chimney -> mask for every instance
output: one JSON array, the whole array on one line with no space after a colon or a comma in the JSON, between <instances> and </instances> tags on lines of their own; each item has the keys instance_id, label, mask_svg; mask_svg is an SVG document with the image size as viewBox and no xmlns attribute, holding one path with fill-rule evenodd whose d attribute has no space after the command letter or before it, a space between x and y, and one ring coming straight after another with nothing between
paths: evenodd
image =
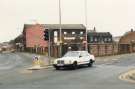
<instances>
[{"instance_id":1,"label":"chimney","mask_svg":"<svg viewBox=\"0 0 135 89\"><path fill-rule=\"evenodd\" d=\"M96 27L94 27L93 31L96 32Z\"/></svg>"},{"instance_id":2,"label":"chimney","mask_svg":"<svg viewBox=\"0 0 135 89\"><path fill-rule=\"evenodd\" d=\"M131 28L131 32L133 32L133 28Z\"/></svg>"}]
</instances>

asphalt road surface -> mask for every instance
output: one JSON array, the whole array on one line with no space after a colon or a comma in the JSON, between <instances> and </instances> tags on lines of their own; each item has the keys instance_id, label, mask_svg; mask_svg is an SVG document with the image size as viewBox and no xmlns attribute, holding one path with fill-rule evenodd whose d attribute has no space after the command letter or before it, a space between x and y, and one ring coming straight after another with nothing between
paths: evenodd
<instances>
[{"instance_id":1,"label":"asphalt road surface","mask_svg":"<svg viewBox=\"0 0 135 89\"><path fill-rule=\"evenodd\" d=\"M135 54L131 54L111 57L99 58L95 65L91 68L86 67L80 68L76 70L67 70L69 69L61 70L56 70L53 68L39 70L31 71L26 70L31 64L32 60L31 59L33 55L32 54L20 53L13 53L9 54L0 54L0 89L135 89L135 84L124 81L123 81L118 78L120 74L125 72L132 68L134 68L135 64ZM112 61L104 61L106 62L99 61L104 59L108 59Z\"/></svg>"}]
</instances>

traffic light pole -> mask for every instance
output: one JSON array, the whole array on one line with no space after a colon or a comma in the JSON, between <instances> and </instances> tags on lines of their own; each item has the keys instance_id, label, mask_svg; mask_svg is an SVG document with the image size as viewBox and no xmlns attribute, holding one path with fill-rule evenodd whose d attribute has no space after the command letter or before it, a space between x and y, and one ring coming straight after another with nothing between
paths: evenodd
<instances>
[{"instance_id":1,"label":"traffic light pole","mask_svg":"<svg viewBox=\"0 0 135 89\"><path fill-rule=\"evenodd\" d=\"M51 46L50 35L50 31L48 29L49 37L49 47L48 52L49 64L51 64L51 60L50 56L51 52Z\"/></svg>"},{"instance_id":2,"label":"traffic light pole","mask_svg":"<svg viewBox=\"0 0 135 89\"><path fill-rule=\"evenodd\" d=\"M51 63L50 57L51 51L51 43L50 39L51 41L50 36L50 30L49 29L45 29L44 34L44 40L48 42L48 56L49 60L48 61L50 65Z\"/></svg>"}]
</instances>

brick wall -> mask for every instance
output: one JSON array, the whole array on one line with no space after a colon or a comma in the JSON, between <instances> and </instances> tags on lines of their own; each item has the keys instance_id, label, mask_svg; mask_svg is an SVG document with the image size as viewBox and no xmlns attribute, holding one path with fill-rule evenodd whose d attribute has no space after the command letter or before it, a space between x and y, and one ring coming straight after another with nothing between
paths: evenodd
<instances>
[{"instance_id":1,"label":"brick wall","mask_svg":"<svg viewBox=\"0 0 135 89\"><path fill-rule=\"evenodd\" d=\"M113 43L109 43L108 45L108 43L100 44L96 43L98 44L88 44L89 50L90 53L95 55L96 56L102 56L113 55L118 53L118 45Z\"/></svg>"},{"instance_id":2,"label":"brick wall","mask_svg":"<svg viewBox=\"0 0 135 89\"><path fill-rule=\"evenodd\" d=\"M43 47L47 47L48 46L48 42L44 40L44 29L46 29L42 26L38 24L34 25L32 25L32 26L27 28L23 31L25 31L24 37L25 35L25 42L26 48L31 47L36 47L34 46Z\"/></svg>"}]
</instances>

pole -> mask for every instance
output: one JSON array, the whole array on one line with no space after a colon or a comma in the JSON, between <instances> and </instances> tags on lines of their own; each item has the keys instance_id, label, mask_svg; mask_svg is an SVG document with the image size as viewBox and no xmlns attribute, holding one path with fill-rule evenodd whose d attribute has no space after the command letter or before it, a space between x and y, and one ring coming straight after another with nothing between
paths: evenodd
<instances>
[{"instance_id":1,"label":"pole","mask_svg":"<svg viewBox=\"0 0 135 89\"><path fill-rule=\"evenodd\" d=\"M85 0L85 19L86 31L86 41L85 50L88 51L88 47L87 40L87 0Z\"/></svg>"},{"instance_id":2,"label":"pole","mask_svg":"<svg viewBox=\"0 0 135 89\"><path fill-rule=\"evenodd\" d=\"M62 46L61 41L62 43L62 37L61 39L62 34L61 21L61 0L59 0L59 22L60 28L59 26L60 34L59 32L60 39L59 37L60 41L60 51L59 49L60 53L60 58L62 55Z\"/></svg>"},{"instance_id":3,"label":"pole","mask_svg":"<svg viewBox=\"0 0 135 89\"><path fill-rule=\"evenodd\" d=\"M49 50L48 48L49 52L48 54L49 60L49 64L51 64L50 53L51 55L51 48L50 44L51 46L50 41L50 32L48 28L49 40Z\"/></svg>"}]
</instances>

